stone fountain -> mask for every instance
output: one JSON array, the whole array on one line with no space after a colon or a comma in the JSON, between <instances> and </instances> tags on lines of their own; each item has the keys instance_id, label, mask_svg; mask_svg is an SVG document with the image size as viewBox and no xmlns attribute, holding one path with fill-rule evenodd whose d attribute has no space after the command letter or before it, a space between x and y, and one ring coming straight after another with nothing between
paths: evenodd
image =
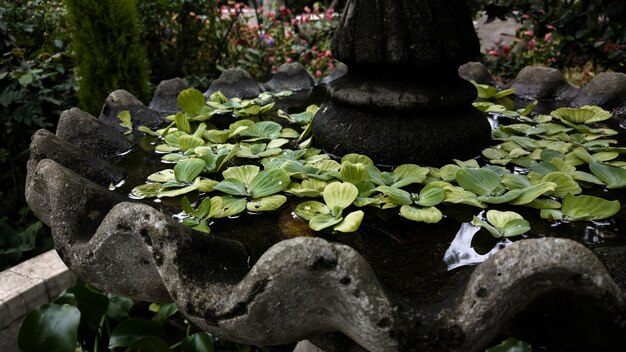
<instances>
[{"instance_id":1,"label":"stone fountain","mask_svg":"<svg viewBox=\"0 0 626 352\"><path fill-rule=\"evenodd\" d=\"M420 232L418 246L410 248L413 257L423 257L410 276L402 276L403 262L321 238L304 237L288 239L259 220L243 223L231 237L198 234L147 203L134 202L107 187L121 183L131 171L116 166L115 161L141 139L140 133L126 139L116 118L119 111L130 110L134 126L158 126L162 117L176 110L176 95L187 86L181 79L161 82L149 108L123 90L111 93L98 119L75 108L62 113L56 133L40 130L32 138L26 196L36 215L52 228L56 248L66 264L81 278L103 290L139 300L176 303L180 310L199 327L225 339L254 344L283 344L307 339L327 351L481 351L503 333L556 349L618 351L626 345L626 247L605 247L592 251L574 241L556 238L529 239L513 243L479 265L447 273L440 268L443 255L456 229L444 238ZM475 156L488 141L489 125L470 105L475 93L471 84L457 77L456 67L477 55L477 41L462 1L387 1L349 0L333 50L349 67L348 74L330 84L331 101L323 107L313 129L317 143L331 153L365 152L384 165L411 162L425 164ZM526 99L558 100L564 104L583 104L593 88L604 84L591 82L589 90L569 90L553 71L552 80L541 80L545 72L530 68L514 81ZM589 99L616 112L624 111L626 75L609 74L595 78L618 83ZM419 289L406 289L396 281L410 281ZM460 73L465 78L486 78L473 75L467 68ZM380 266L391 260L399 273ZM258 239L248 244L244 239L251 232ZM236 73L249 83L248 76Z\"/></svg>"}]
</instances>

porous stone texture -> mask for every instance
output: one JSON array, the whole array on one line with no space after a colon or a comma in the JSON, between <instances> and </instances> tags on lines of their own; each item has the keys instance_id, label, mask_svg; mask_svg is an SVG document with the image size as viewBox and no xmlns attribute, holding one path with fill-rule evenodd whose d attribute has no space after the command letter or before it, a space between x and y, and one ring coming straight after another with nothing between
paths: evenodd
<instances>
[{"instance_id":1,"label":"porous stone texture","mask_svg":"<svg viewBox=\"0 0 626 352\"><path fill-rule=\"evenodd\" d=\"M368 154L377 164L397 165L403 163L445 163L461 156L472 158L477 156L490 139L489 125L485 119L478 118L471 105L476 96L476 88L458 76L458 66L479 57L479 43L464 1L437 2L433 1L352 0L347 2L338 30L334 34L332 48L334 57L349 66L347 74L330 82L329 90L332 101L323 105L313 122L316 145L328 152L340 156L350 153ZM453 131L455 124L457 129L467 128L461 132Z\"/></svg>"},{"instance_id":2,"label":"porous stone texture","mask_svg":"<svg viewBox=\"0 0 626 352\"><path fill-rule=\"evenodd\" d=\"M265 90L272 91L281 91L285 90L296 91L310 90L315 86L316 82L315 78L306 70L302 64L298 62L290 63L281 65L269 81L264 84Z\"/></svg>"},{"instance_id":3,"label":"porous stone texture","mask_svg":"<svg viewBox=\"0 0 626 352\"><path fill-rule=\"evenodd\" d=\"M211 94L220 91L228 98L238 97L239 98L253 98L258 96L263 91L261 86L252 77L247 71L241 68L235 68L233 69L229 69L223 72L218 79L212 82L208 90L204 93L205 97L209 98Z\"/></svg>"},{"instance_id":4,"label":"porous stone texture","mask_svg":"<svg viewBox=\"0 0 626 352\"><path fill-rule=\"evenodd\" d=\"M125 176L125 171L116 167L112 164L96 157L72 145L65 140L58 137L54 134L44 129L40 129L32 136L32 140L30 145L31 159L31 168L34 164L32 163L45 159L54 160L77 173L101 185L106 186L113 184L117 184L123 180Z\"/></svg>"},{"instance_id":5,"label":"porous stone texture","mask_svg":"<svg viewBox=\"0 0 626 352\"><path fill-rule=\"evenodd\" d=\"M605 109L612 110L617 108L626 106L626 74L615 72L603 72L594 77L585 87L581 88L580 92L572 102L573 106L578 107L586 105L596 105L604 107Z\"/></svg>"},{"instance_id":6,"label":"porous stone texture","mask_svg":"<svg viewBox=\"0 0 626 352\"><path fill-rule=\"evenodd\" d=\"M149 105L150 108L164 115L174 114L180 110L177 103L177 98L180 92L189 88L189 86L186 81L180 78L176 78L168 80L162 81L157 87L155 94Z\"/></svg>"},{"instance_id":7,"label":"porous stone texture","mask_svg":"<svg viewBox=\"0 0 626 352\"><path fill-rule=\"evenodd\" d=\"M139 126L156 127L163 123L159 113L145 106L141 101L125 90L116 90L109 95L105 102L99 118L100 121L119 132L125 132L127 129L121 126L118 114L124 111L129 111L133 128L133 136L138 139L144 134L135 128Z\"/></svg>"},{"instance_id":8,"label":"porous stone texture","mask_svg":"<svg viewBox=\"0 0 626 352\"><path fill-rule=\"evenodd\" d=\"M576 93L576 88L567 82L560 71L555 68L527 66L520 71L511 85L511 88L516 89L514 94L518 99L531 101L536 100L540 102L566 102L571 100Z\"/></svg>"},{"instance_id":9,"label":"porous stone texture","mask_svg":"<svg viewBox=\"0 0 626 352\"><path fill-rule=\"evenodd\" d=\"M350 67L354 65L379 65L386 64L425 67L455 67L478 58L479 43L465 2L461 0L437 1L415 0L352 0L347 2L339 26L334 35L332 45L333 56Z\"/></svg>"},{"instance_id":10,"label":"porous stone texture","mask_svg":"<svg viewBox=\"0 0 626 352\"><path fill-rule=\"evenodd\" d=\"M56 134L58 137L74 145L79 149L105 160L113 158L121 153L130 150L131 146L127 139L114 129L106 125L88 113L83 111L78 108L73 108L63 112L60 117L57 125Z\"/></svg>"},{"instance_id":11,"label":"porous stone texture","mask_svg":"<svg viewBox=\"0 0 626 352\"><path fill-rule=\"evenodd\" d=\"M61 292L75 281L75 277L64 264L58 256L55 251L50 251L19 264L0 273L0 350L4 352L18 352L17 339L22 321L29 312L39 306L55 299Z\"/></svg>"},{"instance_id":12,"label":"porous stone texture","mask_svg":"<svg viewBox=\"0 0 626 352\"><path fill-rule=\"evenodd\" d=\"M459 76L464 79L469 81L473 81L479 84L484 84L493 86L497 85L494 79L489 72L486 66L479 62L469 62L464 64L459 67L458 72Z\"/></svg>"},{"instance_id":13,"label":"porous stone texture","mask_svg":"<svg viewBox=\"0 0 626 352\"><path fill-rule=\"evenodd\" d=\"M442 165L450 162L452 156L463 160L475 157L478 151L488 146L489 127L485 126L482 114L471 106L463 110L431 112L418 112L414 115L404 112L389 112L376 115L368 111L337 103L329 103L324 105L316 117L313 129L316 145L323 145L328 153L336 155L343 155L356 151L369 156L377 163L385 165L396 165L418 161L422 165Z\"/></svg>"}]
</instances>

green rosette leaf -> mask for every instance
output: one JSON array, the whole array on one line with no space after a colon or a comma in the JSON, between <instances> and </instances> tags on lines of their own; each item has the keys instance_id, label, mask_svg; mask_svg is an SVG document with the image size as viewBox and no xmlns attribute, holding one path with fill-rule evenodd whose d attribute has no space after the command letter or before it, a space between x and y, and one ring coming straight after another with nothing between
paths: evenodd
<instances>
[{"instance_id":1,"label":"green rosette leaf","mask_svg":"<svg viewBox=\"0 0 626 352\"><path fill-rule=\"evenodd\" d=\"M390 186L397 188L401 188L414 183L422 183L426 178L430 170L427 168L412 164L403 164L394 169L391 175L394 182Z\"/></svg>"},{"instance_id":2,"label":"green rosette leaf","mask_svg":"<svg viewBox=\"0 0 626 352\"><path fill-rule=\"evenodd\" d=\"M574 179L571 175L561 172L553 172L543 177L542 182L551 182L556 184L556 189L548 194L548 195L556 197L562 197L568 194L576 195L581 193L582 191L580 186Z\"/></svg>"},{"instance_id":3,"label":"green rosette leaf","mask_svg":"<svg viewBox=\"0 0 626 352\"><path fill-rule=\"evenodd\" d=\"M483 195L487 196L492 194L501 185L500 176L495 172L489 169L467 168L461 168L456 174L456 182L463 188L478 195Z\"/></svg>"},{"instance_id":4,"label":"green rosette leaf","mask_svg":"<svg viewBox=\"0 0 626 352\"><path fill-rule=\"evenodd\" d=\"M333 228L334 230L339 232L348 233L355 232L359 227L362 221L364 216L364 212L359 210L352 212L345 217L340 223Z\"/></svg>"},{"instance_id":5,"label":"green rosette leaf","mask_svg":"<svg viewBox=\"0 0 626 352\"><path fill-rule=\"evenodd\" d=\"M323 194L323 198L327 206L331 209L339 208L344 209L351 205L357 197L359 192L357 187L351 183L345 182L335 182L327 185L324 190Z\"/></svg>"},{"instance_id":6,"label":"green rosette leaf","mask_svg":"<svg viewBox=\"0 0 626 352\"><path fill-rule=\"evenodd\" d=\"M571 221L586 220L598 220L610 217L616 214L621 207L618 200L610 201L598 197L582 195L577 196L571 195L566 195L563 200L561 210L564 216Z\"/></svg>"},{"instance_id":7,"label":"green rosette leaf","mask_svg":"<svg viewBox=\"0 0 626 352\"><path fill-rule=\"evenodd\" d=\"M410 193L401 189L396 188L389 186L379 186L375 189L382 193L386 196L396 205L408 205L414 203Z\"/></svg>"},{"instance_id":8,"label":"green rosette leaf","mask_svg":"<svg viewBox=\"0 0 626 352\"><path fill-rule=\"evenodd\" d=\"M253 199L247 203L247 207L248 211L254 212L258 212L271 211L278 209L287 201L287 197L280 195L271 195L273 196L262 197L264 198Z\"/></svg>"},{"instance_id":9,"label":"green rosette leaf","mask_svg":"<svg viewBox=\"0 0 626 352\"><path fill-rule=\"evenodd\" d=\"M334 216L327 214L318 215L313 217L309 222L309 227L315 231L320 231L324 229L335 225L341 222L343 219L342 217L336 218Z\"/></svg>"},{"instance_id":10,"label":"green rosette leaf","mask_svg":"<svg viewBox=\"0 0 626 352\"><path fill-rule=\"evenodd\" d=\"M583 106L579 108L561 108L557 109L551 113L551 115L563 121L571 122L575 124L588 124L592 123L606 120L611 117L611 113L597 106Z\"/></svg>"},{"instance_id":11,"label":"green rosette leaf","mask_svg":"<svg viewBox=\"0 0 626 352\"><path fill-rule=\"evenodd\" d=\"M206 105L206 100L202 92L198 90L193 88L189 88L180 92L177 98L177 102L179 107L187 114L191 116L195 116L199 114Z\"/></svg>"},{"instance_id":12,"label":"green rosette leaf","mask_svg":"<svg viewBox=\"0 0 626 352\"><path fill-rule=\"evenodd\" d=\"M246 210L247 203L246 199L229 196L217 196L212 198L211 199L212 203L212 207L211 212L209 217L214 218L222 218L236 215Z\"/></svg>"},{"instance_id":13,"label":"green rosette leaf","mask_svg":"<svg viewBox=\"0 0 626 352\"><path fill-rule=\"evenodd\" d=\"M359 154L354 153L350 153L341 158L341 162L342 164L347 161L352 163L355 164L374 165L372 159L367 156Z\"/></svg>"},{"instance_id":14,"label":"green rosette leaf","mask_svg":"<svg viewBox=\"0 0 626 352\"><path fill-rule=\"evenodd\" d=\"M248 196L247 190L243 182L237 179L229 178L224 180L213 186L213 189L230 195L239 196Z\"/></svg>"},{"instance_id":15,"label":"green rosette leaf","mask_svg":"<svg viewBox=\"0 0 626 352\"><path fill-rule=\"evenodd\" d=\"M341 164L341 170L340 172L342 181L351 183L356 185L360 182L369 180L369 176L367 171L364 165L360 163L358 164L354 164L349 161L346 161Z\"/></svg>"},{"instance_id":16,"label":"green rosette leaf","mask_svg":"<svg viewBox=\"0 0 626 352\"><path fill-rule=\"evenodd\" d=\"M413 206L407 205L403 205L400 209L400 214L407 219L414 221L428 223L437 223L443 218L443 214L437 208L433 207L418 208Z\"/></svg>"},{"instance_id":17,"label":"green rosette leaf","mask_svg":"<svg viewBox=\"0 0 626 352\"><path fill-rule=\"evenodd\" d=\"M173 169L166 169L154 173L148 176L147 180L150 181L155 182L159 182L163 183L172 181L176 181L176 178Z\"/></svg>"},{"instance_id":18,"label":"green rosette leaf","mask_svg":"<svg viewBox=\"0 0 626 352\"><path fill-rule=\"evenodd\" d=\"M147 183L149 184L144 184L133 188L131 192L132 196L140 199L145 198L150 198L157 197L163 188L162 184L158 183Z\"/></svg>"},{"instance_id":19,"label":"green rosette leaf","mask_svg":"<svg viewBox=\"0 0 626 352\"><path fill-rule=\"evenodd\" d=\"M179 143L180 149L184 152L195 149L197 147L203 146L204 144L204 140L200 138L189 135L184 135L186 136L181 136L179 139Z\"/></svg>"},{"instance_id":20,"label":"green rosette leaf","mask_svg":"<svg viewBox=\"0 0 626 352\"><path fill-rule=\"evenodd\" d=\"M440 187L433 185L427 185L420 191L418 200L416 203L424 207L430 207L439 204L444 201L446 197L446 193L444 189Z\"/></svg>"},{"instance_id":21,"label":"green rosette leaf","mask_svg":"<svg viewBox=\"0 0 626 352\"><path fill-rule=\"evenodd\" d=\"M616 188L621 188L626 187L626 169L609 165L597 163L591 163L589 167L592 173L605 184L607 188L611 189Z\"/></svg>"},{"instance_id":22,"label":"green rosette leaf","mask_svg":"<svg viewBox=\"0 0 626 352\"><path fill-rule=\"evenodd\" d=\"M307 201L299 204L294 208L294 213L300 217L306 220L310 220L314 217L318 215L328 215L332 212L326 205L320 202L316 201Z\"/></svg>"},{"instance_id":23,"label":"green rosette leaf","mask_svg":"<svg viewBox=\"0 0 626 352\"><path fill-rule=\"evenodd\" d=\"M203 160L196 158L187 159L181 160L175 165L174 170L175 179L181 182L190 183L203 171L205 167L205 163Z\"/></svg>"},{"instance_id":24,"label":"green rosette leaf","mask_svg":"<svg viewBox=\"0 0 626 352\"><path fill-rule=\"evenodd\" d=\"M226 179L232 178L241 181L247 188L251 183L254 178L258 175L260 171L260 167L255 165L246 165L242 166L230 167L222 172L222 176Z\"/></svg>"},{"instance_id":25,"label":"green rosette leaf","mask_svg":"<svg viewBox=\"0 0 626 352\"><path fill-rule=\"evenodd\" d=\"M290 178L287 172L281 169L271 169L260 172L252 181L249 186L249 191L253 198L261 198L272 195L285 189L290 185Z\"/></svg>"}]
</instances>

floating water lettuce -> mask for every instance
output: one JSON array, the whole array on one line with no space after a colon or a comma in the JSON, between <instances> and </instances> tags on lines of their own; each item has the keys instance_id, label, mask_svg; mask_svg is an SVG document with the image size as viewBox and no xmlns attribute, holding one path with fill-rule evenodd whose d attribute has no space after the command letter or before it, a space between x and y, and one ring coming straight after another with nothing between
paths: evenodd
<instances>
[{"instance_id":1,"label":"floating water lettuce","mask_svg":"<svg viewBox=\"0 0 626 352\"><path fill-rule=\"evenodd\" d=\"M522 216L517 213L510 211L489 210L486 214L486 222L475 215L472 222L475 226L479 226L490 232L495 238L512 237L524 234L530 230L530 225Z\"/></svg>"},{"instance_id":2,"label":"floating water lettuce","mask_svg":"<svg viewBox=\"0 0 626 352\"><path fill-rule=\"evenodd\" d=\"M120 126L126 129L128 129L123 133L126 135L131 134L133 130L132 122L131 119L131 115L129 111L121 111L117 116L118 120L120 120Z\"/></svg>"},{"instance_id":3,"label":"floating water lettuce","mask_svg":"<svg viewBox=\"0 0 626 352\"><path fill-rule=\"evenodd\" d=\"M566 107L557 109L550 114L564 122L568 122L576 124L588 124L603 121L608 119L611 117L611 113L597 106L583 106L579 108L570 108Z\"/></svg>"},{"instance_id":4,"label":"floating water lettuce","mask_svg":"<svg viewBox=\"0 0 626 352\"><path fill-rule=\"evenodd\" d=\"M335 182L326 186L323 192L323 197L325 204L317 201L309 201L301 203L295 208L294 213L300 217L309 221L309 225L314 231L319 231L332 226L335 231L344 232L353 232L357 230L360 225L364 215L363 211L354 211L343 217L343 211L352 204L358 195L358 189L353 184L346 182Z\"/></svg>"},{"instance_id":5,"label":"floating water lettuce","mask_svg":"<svg viewBox=\"0 0 626 352\"><path fill-rule=\"evenodd\" d=\"M592 162L589 166L592 173L605 184L607 188L611 189L616 188L621 188L626 187L626 169L619 167Z\"/></svg>"}]
</instances>

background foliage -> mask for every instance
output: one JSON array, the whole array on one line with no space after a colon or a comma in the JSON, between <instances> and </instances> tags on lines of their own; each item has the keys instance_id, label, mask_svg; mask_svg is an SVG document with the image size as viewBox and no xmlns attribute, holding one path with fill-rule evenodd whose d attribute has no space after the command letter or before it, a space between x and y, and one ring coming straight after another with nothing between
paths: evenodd
<instances>
[{"instance_id":1,"label":"background foliage","mask_svg":"<svg viewBox=\"0 0 626 352\"><path fill-rule=\"evenodd\" d=\"M25 166L28 156L28 143L33 132L40 128L53 128L61 112L77 103L75 96L77 87L73 77L73 61L70 54L68 29L66 21L66 12L60 0L0 0L0 99L0 171L0 255L0 270L20 260L37 254L51 247L51 242L46 230L31 213L24 200Z\"/></svg>"},{"instance_id":2,"label":"background foliage","mask_svg":"<svg viewBox=\"0 0 626 352\"><path fill-rule=\"evenodd\" d=\"M72 47L76 61L76 66L79 83L78 95L82 108L93 115L98 115L105 99L113 91L117 89L125 89L141 100L148 99L148 64L145 54L145 49L141 46L136 4L134 0L65 0L69 15L68 19L72 26Z\"/></svg>"},{"instance_id":3,"label":"background foliage","mask_svg":"<svg viewBox=\"0 0 626 352\"><path fill-rule=\"evenodd\" d=\"M489 68L506 79L515 75L524 65L539 64L563 69L580 68L585 72L596 70L611 70L626 73L626 2L617 0L467 0L474 11L484 10L490 20L513 18L523 26L510 46L504 43L485 58Z\"/></svg>"}]
</instances>

